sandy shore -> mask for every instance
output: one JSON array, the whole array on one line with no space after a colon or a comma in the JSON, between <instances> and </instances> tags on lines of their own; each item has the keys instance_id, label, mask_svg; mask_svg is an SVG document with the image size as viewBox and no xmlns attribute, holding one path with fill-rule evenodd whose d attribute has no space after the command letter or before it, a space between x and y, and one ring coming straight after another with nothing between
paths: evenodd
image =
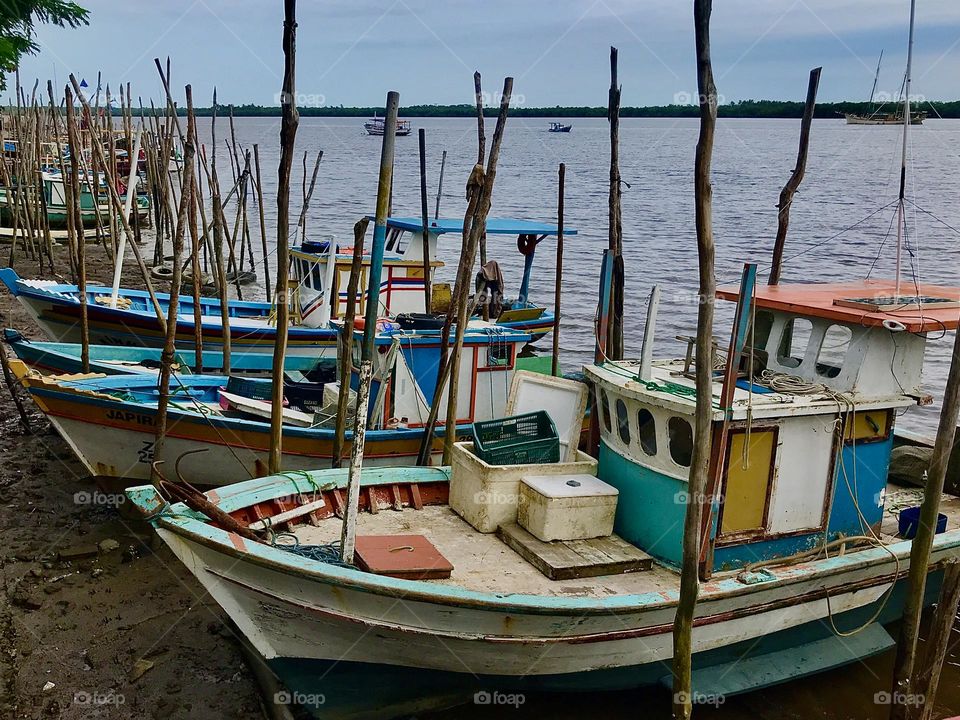
<instances>
[{"instance_id":1,"label":"sandy shore","mask_svg":"<svg viewBox=\"0 0 960 720\"><path fill-rule=\"evenodd\" d=\"M81 719L159 718L264 718L259 692L218 606L143 523L126 518L117 497L100 493L66 445L27 398L32 432L24 429L6 387L0 390L0 563L4 602L0 603L0 717ZM0 291L0 323L35 338L42 337L19 303L5 291ZM112 269L102 248L87 245L89 281L108 285ZM143 287L136 265L129 261L124 274L124 286ZM23 276L37 277L37 264L21 256L14 265ZM66 250L60 249L56 260L59 272L67 274ZM6 266L10 246L0 244L0 265Z\"/></svg>"}]
</instances>

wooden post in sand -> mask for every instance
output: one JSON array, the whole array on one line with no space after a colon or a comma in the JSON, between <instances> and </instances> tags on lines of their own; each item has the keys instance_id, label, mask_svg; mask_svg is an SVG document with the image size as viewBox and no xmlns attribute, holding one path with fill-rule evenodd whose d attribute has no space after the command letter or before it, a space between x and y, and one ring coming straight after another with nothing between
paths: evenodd
<instances>
[{"instance_id":1,"label":"wooden post in sand","mask_svg":"<svg viewBox=\"0 0 960 720\"><path fill-rule=\"evenodd\" d=\"M191 85L187 85L185 89L188 112L188 130L184 141L182 185L179 201L178 215L173 235L173 262L167 326L161 357L158 403L156 421L156 442L154 448L154 457L158 459L166 436L167 424L167 412L169 400L169 384L176 350L175 345L179 300L181 284L185 233L192 207L195 203L193 195L193 183L195 147L193 141L194 121Z\"/></svg>"},{"instance_id":2,"label":"wooden post in sand","mask_svg":"<svg viewBox=\"0 0 960 720\"><path fill-rule=\"evenodd\" d=\"M347 419L352 365L353 336L357 304L356 299L362 267L364 240L369 223L369 218L364 217L354 225L354 247L350 273L347 289L347 298L343 322L338 370L339 389L336 422L333 448L332 467L336 468L341 467ZM331 309L336 310L336 298L331 297Z\"/></svg>"},{"instance_id":3,"label":"wooden post in sand","mask_svg":"<svg viewBox=\"0 0 960 720\"><path fill-rule=\"evenodd\" d=\"M75 229L76 245L77 284L80 308L81 356L82 373L90 372L89 357L89 330L86 283L85 246L80 196L81 191L79 159L82 149L77 126L71 89L69 85L65 87L66 119L70 149L70 204L66 211L74 218L73 225Z\"/></svg>"},{"instance_id":4,"label":"wooden post in sand","mask_svg":"<svg viewBox=\"0 0 960 720\"><path fill-rule=\"evenodd\" d=\"M558 171L558 214L555 289L554 321L551 374L556 377L560 374L559 357L560 349L559 345L561 316L561 298L562 284L563 248L564 198L565 174L565 163L560 163Z\"/></svg>"},{"instance_id":5,"label":"wooden post in sand","mask_svg":"<svg viewBox=\"0 0 960 720\"><path fill-rule=\"evenodd\" d=\"M258 143L253 145L255 176L255 187L256 191L263 260L264 282L267 303L271 303L271 285L264 211Z\"/></svg>"},{"instance_id":6,"label":"wooden post in sand","mask_svg":"<svg viewBox=\"0 0 960 720\"><path fill-rule=\"evenodd\" d=\"M624 351L623 324L624 269L622 254L622 216L621 201L622 193L619 163L619 122L621 91L618 81L618 50L614 47L610 47L610 58L611 82L608 97L608 120L610 128L609 206L608 211L608 247L613 265L613 279L608 329L609 334L606 348L607 356L613 360L622 360Z\"/></svg>"},{"instance_id":7,"label":"wooden post in sand","mask_svg":"<svg viewBox=\"0 0 960 720\"><path fill-rule=\"evenodd\" d=\"M282 423L284 380L283 370L287 344L289 317L288 299L289 253L288 255L290 180L296 135L299 117L295 102L296 0L284 0L285 15L283 30L284 73L281 97L282 116L280 136L281 152L278 171L277 268L276 305L276 338L273 357L271 424L271 435L269 459L269 470L272 475L282 470Z\"/></svg>"},{"instance_id":8,"label":"wooden post in sand","mask_svg":"<svg viewBox=\"0 0 960 720\"><path fill-rule=\"evenodd\" d=\"M955 558L948 560L944 570L944 578L937 607L930 629L922 666L919 670L914 685L915 699L922 699L922 708L919 714L919 720L933 720L937 690L960 600L960 562Z\"/></svg>"},{"instance_id":9,"label":"wooden post in sand","mask_svg":"<svg viewBox=\"0 0 960 720\"><path fill-rule=\"evenodd\" d=\"M431 284L432 280L429 235L429 219L426 177L426 151L425 128L420 128L418 132L419 150L420 185L421 207L422 241L422 257L424 280L424 312L429 314L431 310Z\"/></svg>"},{"instance_id":10,"label":"wooden post in sand","mask_svg":"<svg viewBox=\"0 0 960 720\"><path fill-rule=\"evenodd\" d=\"M688 493L683 539L680 593L673 634L673 718L687 720L692 716L692 640L693 619L699 592L699 569L701 522L709 472L711 450L713 365L712 344L715 294L714 243L712 232L712 191L710 174L717 109L717 94L712 71L709 30L712 0L694 0L694 14L700 118L700 132L696 150L695 169L695 213L699 266L699 304L696 349L696 398L694 444L689 474Z\"/></svg>"},{"instance_id":11,"label":"wooden post in sand","mask_svg":"<svg viewBox=\"0 0 960 720\"><path fill-rule=\"evenodd\" d=\"M802 118L797 163L789 179L781 191L778 206L778 227L768 284L772 286L779 284L782 269L782 261L789 221L789 215L793 198L804 177L809 145L809 138L816 102L816 97L822 68L813 68L810 73L804 113Z\"/></svg>"},{"instance_id":12,"label":"wooden post in sand","mask_svg":"<svg viewBox=\"0 0 960 720\"><path fill-rule=\"evenodd\" d=\"M351 461L349 470L346 502L341 537L341 562L353 563L355 548L357 516L359 512L360 478L365 440L366 420L372 372L372 361L362 359L360 368L355 427L351 451Z\"/></svg>"}]
</instances>

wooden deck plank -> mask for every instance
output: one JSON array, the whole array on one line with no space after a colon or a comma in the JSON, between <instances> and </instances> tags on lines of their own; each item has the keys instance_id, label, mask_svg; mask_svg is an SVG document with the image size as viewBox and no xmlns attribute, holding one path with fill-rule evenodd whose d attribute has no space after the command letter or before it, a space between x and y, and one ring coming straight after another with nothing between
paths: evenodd
<instances>
[{"instance_id":1,"label":"wooden deck plank","mask_svg":"<svg viewBox=\"0 0 960 720\"><path fill-rule=\"evenodd\" d=\"M499 527L497 532L499 537L512 549L552 580L560 580L618 574L649 570L652 566L652 557L616 536L588 540L543 542L515 523Z\"/></svg>"}]
</instances>

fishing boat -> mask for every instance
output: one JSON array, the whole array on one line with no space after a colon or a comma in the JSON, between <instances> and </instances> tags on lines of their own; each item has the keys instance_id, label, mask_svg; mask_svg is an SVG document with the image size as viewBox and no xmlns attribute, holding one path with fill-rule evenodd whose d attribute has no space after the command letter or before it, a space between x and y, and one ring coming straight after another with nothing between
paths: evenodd
<instances>
[{"instance_id":1,"label":"fishing boat","mask_svg":"<svg viewBox=\"0 0 960 720\"><path fill-rule=\"evenodd\" d=\"M270 444L269 404L271 383L253 379L173 373L166 438L160 451L156 452L157 378L152 374L123 375L94 373L77 376L45 376L31 370L21 360L10 361L15 376L90 472L106 485L125 487L133 480L149 479L153 461L163 460L194 485L215 486L263 475ZM441 339L439 331L405 331L396 327L375 337L376 356L364 460L373 466L412 464L416 459L436 386ZM530 335L475 320L465 333L457 400L457 433L468 432L473 422L502 415L522 347L530 340ZM335 421L339 385L331 380L315 389L311 402L298 405L286 390L291 406L309 417L309 427L283 426L283 468L298 471L331 464L335 434ZM250 403L222 402L224 392L260 402ZM357 388L360 358L355 358L351 386ZM349 453L352 433L347 431L345 452ZM442 439L445 429L439 427L436 435Z\"/></svg>"},{"instance_id":2,"label":"fishing boat","mask_svg":"<svg viewBox=\"0 0 960 720\"><path fill-rule=\"evenodd\" d=\"M368 135L377 136L383 136L385 133L385 119L376 115L364 123L364 127ZM396 124L395 136L408 136L412 131L411 120L397 119Z\"/></svg>"},{"instance_id":3,"label":"fishing boat","mask_svg":"<svg viewBox=\"0 0 960 720\"><path fill-rule=\"evenodd\" d=\"M558 122L549 122L548 132L557 133L569 133L572 129L572 124L565 124Z\"/></svg>"},{"instance_id":4,"label":"fishing boat","mask_svg":"<svg viewBox=\"0 0 960 720\"><path fill-rule=\"evenodd\" d=\"M298 279L294 301L294 323L288 330L288 354L312 357L335 357L338 330L329 323L343 317L353 248L328 239L291 249L293 268ZM91 344L162 348L164 336L148 292L119 288L117 304L112 303L112 288L88 285L86 295ZM388 219L388 240L380 295L383 315L429 312L424 307L424 283L421 221L408 218ZM11 267L0 269L0 279L26 308L50 341L80 343L80 301L77 286L54 281L21 279ZM527 299L537 243L557 232L556 226L527 220L491 219L487 224L488 235L515 235L526 263L517 298L504 303L495 318L500 327L530 333L532 342L541 338L553 328L553 314ZM276 335L275 308L271 303L231 300L228 304L231 347L236 353L272 353ZM219 299L200 298L201 329L204 349L223 350L223 326ZM195 340L194 297L180 295L176 345L184 353L193 349ZM462 220L432 220L428 232L432 270L444 265L436 259L439 235L462 232ZM358 313L364 313L367 295L370 259L369 253L363 259L365 270L357 297ZM162 313L168 312L169 294L156 293ZM335 308L327 299L327 287L338 300ZM566 235L576 235L576 229L563 229Z\"/></svg>"},{"instance_id":5,"label":"fishing boat","mask_svg":"<svg viewBox=\"0 0 960 720\"><path fill-rule=\"evenodd\" d=\"M694 365L686 360L602 362L584 367L597 399L600 446L595 470L568 474L562 464L506 465L506 479L486 486L471 444L458 442L452 468L379 468L362 474L355 565L338 562L336 547L343 525L337 514L347 481L346 471L324 470L247 480L206 496L243 528L263 529L271 518L294 519L257 539L246 538L182 504L170 504L153 485L130 489L127 495L237 625L295 697L317 717L389 718L464 702L508 704L530 691L583 692L671 684L672 631L679 595L679 572L696 400ZM928 331L957 328L960 288L919 286L924 305L880 308L864 299L892 295L894 281L757 287L751 265L739 287L721 288L717 299L737 302L729 352L713 377L713 433L723 435L727 452L701 522L708 537L701 559L702 584L693 628L693 692L697 698L722 698L856 662L895 645L884 626L902 614L911 543L896 511L918 502L916 492L887 484L887 469L897 413L922 400L921 373ZM945 562L960 550L960 499L943 498L945 531L935 535L925 603L934 602ZM464 502L497 509L497 533L478 530ZM612 525L602 529L595 513L600 502ZM550 518L565 531L541 537ZM388 551L403 547L406 564ZM309 509L313 523L299 523Z\"/></svg>"}]
</instances>

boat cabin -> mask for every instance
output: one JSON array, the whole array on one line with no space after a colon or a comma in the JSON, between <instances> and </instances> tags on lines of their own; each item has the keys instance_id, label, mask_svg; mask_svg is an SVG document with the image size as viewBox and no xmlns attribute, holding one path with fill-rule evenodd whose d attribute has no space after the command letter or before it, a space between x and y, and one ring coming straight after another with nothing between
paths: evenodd
<instances>
[{"instance_id":1,"label":"boat cabin","mask_svg":"<svg viewBox=\"0 0 960 720\"><path fill-rule=\"evenodd\" d=\"M441 348L441 331L410 331L397 328L377 333L375 340L376 353L369 399L370 429L380 429L396 427L421 428L426 426L432 400L436 389ZM470 322L465 333L458 380L457 424L466 424L503 416L520 351L531 338L529 333L510 330L490 323L475 320ZM355 391L359 386L359 371L363 333L357 329L354 334L351 386ZM441 397L441 407L447 407L447 391Z\"/></svg>"},{"instance_id":2,"label":"boat cabin","mask_svg":"<svg viewBox=\"0 0 960 720\"><path fill-rule=\"evenodd\" d=\"M338 244L333 236L326 236L318 241L305 242L291 251L294 272L296 277L300 323L308 327L325 327L329 321L341 318L346 309L348 285L354 246ZM447 293L439 292L434 284L434 308L426 308L424 302L423 224L419 218L388 217L380 300L383 306L379 315L394 316L404 313L427 313L447 309L437 305ZM557 227L551 224L517 219L489 219L486 228L487 235L512 235L517 237L519 251L524 255L524 272L517 298L503 301L504 288L492 291L497 309L487 315L500 324L541 336L552 327L552 315L527 299L537 244L547 237L556 235ZM438 219L430 221L427 231L430 271L429 281L433 284L436 270L445 264L438 259L439 237L445 234L462 234L463 219ZM357 300L357 314L364 314L370 263L370 254L365 252ZM327 307L325 288L330 288L336 302ZM576 229L564 228L565 235L577 235Z\"/></svg>"},{"instance_id":3,"label":"boat cabin","mask_svg":"<svg viewBox=\"0 0 960 720\"><path fill-rule=\"evenodd\" d=\"M731 376L736 379L730 407L721 407L725 369L714 371L713 441L726 449L709 500L703 526L709 528L709 545L700 560L716 570L736 569L757 561L789 556L843 536L868 536L877 531L883 516L886 484L896 415L909 406L926 402L920 383L927 333L957 328L960 289L929 286L909 289L920 297L896 297L892 280L840 285L785 285L755 289L740 363ZM687 491L694 437L695 371L689 352L685 360L654 362L645 370L637 362L607 362L585 368L588 378L594 383L601 435L599 477L620 490L615 532L668 564L680 565ZM738 301L740 288L725 288L718 291L719 299ZM719 353L714 366L723 368L727 361Z\"/></svg>"}]
</instances>

